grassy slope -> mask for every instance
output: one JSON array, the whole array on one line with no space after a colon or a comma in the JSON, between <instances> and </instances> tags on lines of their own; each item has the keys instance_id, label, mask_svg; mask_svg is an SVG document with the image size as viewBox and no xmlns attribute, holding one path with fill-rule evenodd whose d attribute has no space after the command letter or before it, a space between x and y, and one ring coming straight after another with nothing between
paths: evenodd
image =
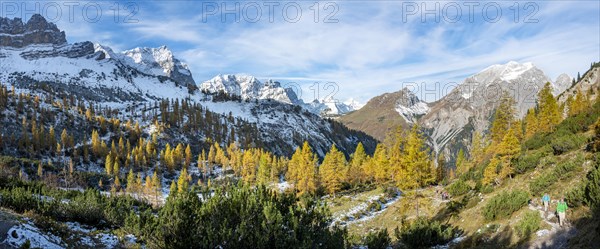
<instances>
[{"instance_id":1,"label":"grassy slope","mask_svg":"<svg viewBox=\"0 0 600 249\"><path fill-rule=\"evenodd\" d=\"M540 167L534 170L507 180L490 193L479 196L472 193L461 196L456 196L450 201L442 201L435 191L441 187L432 187L418 191L422 197L419 200L419 215L433 218L454 225L464 232L461 236L474 237L480 234L492 238L502 238L501 243L508 243L514 246L527 242L520 239L513 230L514 226L529 209L527 205L514 213L510 217L490 222L485 221L482 214L483 208L491 198L504 190L523 190L529 192L529 182L536 176L550 171L555 167L551 165L544 168ZM387 207L385 211L371 219L358 223L348 224L348 229L351 235L360 236L378 228L386 228L391 235L396 227L400 227L403 220L411 220L417 217L416 202L413 192L408 192L401 200ZM578 154L583 154L587 157L585 165L572 173L571 177L557 182L548 188L548 193L553 197L563 196L567 191L576 186L584 179L587 172L591 167L590 153L584 152L583 148L558 157L556 163L571 160ZM354 199L346 196L339 196L334 200L330 200L330 207L334 217L354 207L370 197L382 193L380 189L359 193ZM577 208L571 208L568 214L568 220L575 221L590 214L587 206ZM460 202L466 196L470 196L476 205L472 207L464 207L457 212L452 212L451 201ZM550 225L542 222L540 229L551 229ZM532 201L538 202L539 196L532 196ZM554 211L556 204L552 204L549 210ZM467 243L461 246L470 247ZM490 228L497 227L495 230Z\"/></svg>"},{"instance_id":2,"label":"grassy slope","mask_svg":"<svg viewBox=\"0 0 600 249\"><path fill-rule=\"evenodd\" d=\"M481 212L491 198L505 190L523 190L529 193L529 185L536 177L550 172L555 169L556 165L573 160L579 156L583 158L584 163L544 190L554 198L559 198L581 183L592 166L592 153L586 150L584 145L561 155L547 155L541 159L536 168L518 175L511 179L507 179L490 193L486 194L480 194L473 191L465 195L453 197L451 201L442 201L435 192L436 186L420 190L419 207L419 215L433 218L451 224L463 231L463 235L466 239L457 247L471 247L475 245L480 246L481 241L488 241L488 245L493 248L499 245L515 247L520 245L525 246L531 240L540 240L534 233L530 238L521 239L515 232L514 227L529 209L527 205L506 218L490 222L485 221ZM384 211L371 219L361 222L348 225L350 235L361 236L376 228L387 228L389 233L393 235L393 229L400 226L404 219L410 220L416 218L416 201L412 192L408 192L401 200L391 205ZM588 230L595 228L581 221L591 216L588 207L569 208L567 219L577 226L578 232L570 245L578 248L578 241L587 241L592 236ZM338 197L332 207L333 213L350 209L358 203L355 199L344 197ZM380 190L360 193L356 199L364 199L382 192ZM541 196L534 196L530 194L534 207L538 207ZM542 220L540 229L546 229L551 230L551 226ZM589 128L587 132L577 134L590 138L593 130ZM554 212L556 204L552 203L549 212ZM536 152L537 150L522 152L528 154ZM541 238L551 240L552 238Z\"/></svg>"},{"instance_id":3,"label":"grassy slope","mask_svg":"<svg viewBox=\"0 0 600 249\"><path fill-rule=\"evenodd\" d=\"M396 106L396 102L401 96L401 92L395 92L393 93L387 93L376 97L372 99L362 108L358 110L340 117L338 120L348 127L352 129L363 131L381 141L383 141L391 129L398 126L407 127L409 126L401 115L395 110Z\"/></svg>"}]
</instances>

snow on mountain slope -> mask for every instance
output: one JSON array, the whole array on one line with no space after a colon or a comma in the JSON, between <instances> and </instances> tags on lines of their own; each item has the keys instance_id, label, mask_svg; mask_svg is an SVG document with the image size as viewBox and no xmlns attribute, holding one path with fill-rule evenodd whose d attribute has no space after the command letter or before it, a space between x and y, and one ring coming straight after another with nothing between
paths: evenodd
<instances>
[{"instance_id":1,"label":"snow on mountain slope","mask_svg":"<svg viewBox=\"0 0 600 249\"><path fill-rule=\"evenodd\" d=\"M375 97L368 101L366 105L355 111L342 116L338 120L353 129L361 130L383 142L388 132L399 126L404 128L408 128L412 124L418 121L418 118L429 112L430 105L418 99L418 97L407 88L405 88L399 91L391 93L386 93Z\"/></svg>"},{"instance_id":2,"label":"snow on mountain slope","mask_svg":"<svg viewBox=\"0 0 600 249\"><path fill-rule=\"evenodd\" d=\"M291 88L283 88L280 83L272 80L268 80L264 83L252 76L240 74L225 74L216 76L210 80L201 83L200 88L203 92L214 93L222 92L240 97L245 100L264 100L269 99L288 104L298 105L315 114L323 116L335 116L344 114L356 110L352 107L344 103L335 100L331 98L320 100L315 100L309 103L305 103L300 99L297 96Z\"/></svg>"},{"instance_id":3,"label":"snow on mountain slope","mask_svg":"<svg viewBox=\"0 0 600 249\"><path fill-rule=\"evenodd\" d=\"M294 104L299 103L298 99L291 89L281 87L280 83L275 81L270 80L264 83L264 84L253 76L245 75L231 75L225 74L223 75L218 75L210 80L201 83L200 88L203 91L213 93L223 92L229 94L238 96L245 100L262 99L272 99L283 103Z\"/></svg>"},{"instance_id":4,"label":"snow on mountain slope","mask_svg":"<svg viewBox=\"0 0 600 249\"><path fill-rule=\"evenodd\" d=\"M196 88L194 81L186 65L182 63L164 46L156 49L148 48L138 48L121 53L116 53L108 47L86 41L72 44L66 42L64 31L60 31L56 25L48 22L40 15L35 14L24 24L21 19L0 18L0 81L6 83L13 84L17 87L31 90L39 88L39 84L45 84L60 92L69 92L85 100L109 102L138 101L163 98L182 98L188 95L189 91Z\"/></svg>"},{"instance_id":5,"label":"snow on mountain slope","mask_svg":"<svg viewBox=\"0 0 600 249\"><path fill-rule=\"evenodd\" d=\"M201 84L206 93L198 91L190 72L185 64L174 57L172 52L165 47L154 48L138 48L119 53L106 46L85 42L70 44L62 43L59 35L56 40L30 38L26 46L14 45L15 41L10 41L0 47L0 83L14 86L18 92L51 92L54 96L61 95L73 96L93 105L109 106L118 110L149 103L163 99L186 99L198 103L212 111L228 116L238 117L256 124L264 148L279 154L291 154L295 148L304 141L308 141L322 157L333 143L348 155L360 140L369 151L374 150L375 143L373 139L359 132L351 131L340 125L324 119L298 106L303 104L296 96L292 90L281 87L280 83L273 81L260 82L252 76L230 75L221 75ZM20 19L10 20L3 17L1 24L10 22L12 28L0 28L0 39L5 39L6 35L25 31L17 27L24 26ZM257 101L216 100L213 93L222 91ZM54 25L41 20L34 21L47 24L37 26L44 28ZM123 112L133 119L142 114ZM151 126L148 122L141 126ZM64 33L56 29L57 34Z\"/></svg>"},{"instance_id":6,"label":"snow on mountain slope","mask_svg":"<svg viewBox=\"0 0 600 249\"><path fill-rule=\"evenodd\" d=\"M423 127L427 129L430 143L436 152L448 155L455 155L459 148L468 146L472 131L485 132L489 127L492 115L499 102L501 96L506 93L514 99L516 103L517 116L523 117L529 108L535 107L537 94L541 90L545 83L551 81L543 72L531 63L520 64L512 61L502 65L493 65L472 76L465 79L463 83L434 104L430 110L420 121Z\"/></svg>"},{"instance_id":7,"label":"snow on mountain slope","mask_svg":"<svg viewBox=\"0 0 600 249\"><path fill-rule=\"evenodd\" d=\"M252 123L256 123L262 136L261 140L274 152L280 154L293 153L293 149L304 141L308 141L318 155L322 157L327 153L333 141L345 153L350 154L358 142L363 142L371 153L374 149L376 144L372 138L367 137L357 134L345 132L337 128L330 122L308 111L293 105L283 104L273 101L262 100L247 102L243 101L239 102L235 101L215 102L208 100L200 103L209 109L209 110L227 115L231 111L234 116L242 118ZM284 149L281 144L286 145Z\"/></svg>"},{"instance_id":8,"label":"snow on mountain slope","mask_svg":"<svg viewBox=\"0 0 600 249\"><path fill-rule=\"evenodd\" d=\"M352 98L349 99L343 102L345 105L349 107L349 109L353 110L353 111L361 109L361 108L365 105L357 101Z\"/></svg>"},{"instance_id":9,"label":"snow on mountain slope","mask_svg":"<svg viewBox=\"0 0 600 249\"><path fill-rule=\"evenodd\" d=\"M22 88L33 88L40 83L46 83L61 91L70 91L85 99L97 101L138 101L148 99L185 97L188 93L188 89L176 85L176 81L166 76L147 74L124 64L119 60L110 57L116 54L105 54L99 49L89 42L84 42L59 46L43 45L31 45L23 48L1 47L0 52L0 81L13 84Z\"/></svg>"},{"instance_id":10,"label":"snow on mountain slope","mask_svg":"<svg viewBox=\"0 0 600 249\"><path fill-rule=\"evenodd\" d=\"M136 48L131 50L123 51L122 54L126 56L120 58L122 62L126 63L142 72L152 75L164 75L173 79L177 82L186 86L195 84L187 64L183 63L173 56L173 54L165 45L158 48Z\"/></svg>"},{"instance_id":11,"label":"snow on mountain slope","mask_svg":"<svg viewBox=\"0 0 600 249\"><path fill-rule=\"evenodd\" d=\"M397 101L396 108L395 110L409 123L414 123L419 116L426 114L429 110L428 104L421 100L413 93L408 89L406 88L402 90L402 95Z\"/></svg>"},{"instance_id":12,"label":"snow on mountain slope","mask_svg":"<svg viewBox=\"0 0 600 249\"><path fill-rule=\"evenodd\" d=\"M329 99L315 100L311 102L303 105L304 107L313 113L326 117L333 117L342 115L350 112L356 110L351 106L347 104L334 99L330 97Z\"/></svg>"}]
</instances>

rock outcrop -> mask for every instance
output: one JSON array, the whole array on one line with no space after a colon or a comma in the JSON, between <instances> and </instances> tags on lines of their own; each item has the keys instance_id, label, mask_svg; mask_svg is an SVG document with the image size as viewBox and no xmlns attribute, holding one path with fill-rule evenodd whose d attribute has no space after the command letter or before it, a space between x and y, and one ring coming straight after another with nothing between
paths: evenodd
<instances>
[{"instance_id":1,"label":"rock outcrop","mask_svg":"<svg viewBox=\"0 0 600 249\"><path fill-rule=\"evenodd\" d=\"M34 44L46 44L61 45L66 44L66 36L64 31L59 30L54 23L47 22L45 18L38 14L34 14L25 24L20 18L9 19L0 17L0 46L14 47L19 48L25 47Z\"/></svg>"}]
</instances>

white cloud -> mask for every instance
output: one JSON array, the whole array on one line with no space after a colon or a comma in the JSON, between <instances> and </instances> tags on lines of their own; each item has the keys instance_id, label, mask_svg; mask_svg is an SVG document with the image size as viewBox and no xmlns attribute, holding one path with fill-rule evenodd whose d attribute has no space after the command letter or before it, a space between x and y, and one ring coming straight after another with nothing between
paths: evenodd
<instances>
[{"instance_id":1,"label":"white cloud","mask_svg":"<svg viewBox=\"0 0 600 249\"><path fill-rule=\"evenodd\" d=\"M598 17L587 15L600 6L557 2L540 3L539 12L536 16L540 23L515 23L508 12L499 23L421 23L419 17L403 24L399 4L395 2L339 2L338 23L315 23L307 8L312 3L304 3L305 14L298 23L276 22L243 23L223 24L218 21L203 23L198 13L169 5L155 8L140 14L140 23L123 26L126 30L100 30L91 25L83 26L67 25L68 37L84 37L122 48L129 48L135 44L115 44L118 36L127 35L137 41L146 40L165 44L175 50L175 54L190 65L196 80L200 82L220 73L245 73L259 76L299 82L328 81L337 82L340 87L339 99L355 98L363 102L380 93L400 90L402 82L460 82L466 76L477 72L490 65L514 60L522 62L531 61L553 78L564 72L573 76L579 71L586 70L590 62L600 60L600 35Z\"/></svg>"}]
</instances>

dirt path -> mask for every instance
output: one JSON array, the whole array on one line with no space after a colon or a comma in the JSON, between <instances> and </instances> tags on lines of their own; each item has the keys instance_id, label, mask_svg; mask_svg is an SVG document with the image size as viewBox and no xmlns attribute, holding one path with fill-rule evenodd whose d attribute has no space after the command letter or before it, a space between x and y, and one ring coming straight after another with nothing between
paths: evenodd
<instances>
[{"instance_id":1,"label":"dirt path","mask_svg":"<svg viewBox=\"0 0 600 249\"><path fill-rule=\"evenodd\" d=\"M555 218L554 213L548 211L546 216L546 213L541 206L536 206L529 204L528 208L531 210L538 211L544 222L552 227L550 230L546 229L540 230L536 232L533 236L532 240L527 244L526 248L535 249L539 249L554 248L559 249L568 247L568 240L576 234L576 228L570 224L568 218L565 226L560 227Z\"/></svg>"}]
</instances>

